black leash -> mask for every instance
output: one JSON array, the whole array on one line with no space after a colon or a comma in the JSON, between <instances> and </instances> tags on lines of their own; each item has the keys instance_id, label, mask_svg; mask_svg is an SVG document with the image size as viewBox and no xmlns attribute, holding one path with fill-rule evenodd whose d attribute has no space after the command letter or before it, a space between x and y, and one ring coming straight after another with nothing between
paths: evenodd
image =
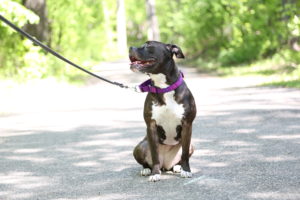
<instances>
[{"instance_id":1,"label":"black leash","mask_svg":"<svg viewBox=\"0 0 300 200\"><path fill-rule=\"evenodd\" d=\"M1 15L0 16L0 20L2 21L21 34L30 40L35 44L39 46L56 57L60 59L78 69L83 71L88 74L97 78L108 83L118 86L122 88L129 88L129 87L121 83L111 81L107 79L97 75L83 68L69 60L64 57L47 46L38 40L32 37L32 36L16 26L8 20Z\"/></svg>"}]
</instances>

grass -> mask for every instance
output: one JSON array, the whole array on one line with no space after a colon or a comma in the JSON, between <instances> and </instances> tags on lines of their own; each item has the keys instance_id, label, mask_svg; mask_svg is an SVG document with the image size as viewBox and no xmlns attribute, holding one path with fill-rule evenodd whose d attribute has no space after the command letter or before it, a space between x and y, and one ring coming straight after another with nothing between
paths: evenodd
<instances>
[{"instance_id":1,"label":"grass","mask_svg":"<svg viewBox=\"0 0 300 200\"><path fill-rule=\"evenodd\" d=\"M190 66L196 66L201 71L205 73L209 73L223 77L254 77L252 78L259 77L262 81L261 86L289 87L290 88L300 88L300 64L289 63L284 61L281 59L264 59L266 60L257 61L253 63L234 66L229 66L223 67L219 64L210 62L211 63L206 63L200 60L187 61L189 62L185 63Z\"/></svg>"},{"instance_id":2,"label":"grass","mask_svg":"<svg viewBox=\"0 0 300 200\"><path fill-rule=\"evenodd\" d=\"M273 60L269 59L267 60L259 61L252 64L247 65L243 65L232 67L222 67L217 69L218 73L224 76L251 76L255 77L255 76L263 78L263 83L260 85L266 86L287 87L296 88L300 88L300 65L290 64L278 61L277 62Z\"/></svg>"}]
</instances>

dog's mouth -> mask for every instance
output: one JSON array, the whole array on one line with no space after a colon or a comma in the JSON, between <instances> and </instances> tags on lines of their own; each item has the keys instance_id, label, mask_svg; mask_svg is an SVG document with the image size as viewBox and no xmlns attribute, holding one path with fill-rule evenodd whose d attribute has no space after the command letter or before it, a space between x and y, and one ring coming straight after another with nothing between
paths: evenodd
<instances>
[{"instance_id":1,"label":"dog's mouth","mask_svg":"<svg viewBox=\"0 0 300 200\"><path fill-rule=\"evenodd\" d=\"M140 68L148 67L151 66L157 62L153 59L143 60L141 60L133 56L131 56L129 57L131 62L130 65L133 66Z\"/></svg>"}]
</instances>

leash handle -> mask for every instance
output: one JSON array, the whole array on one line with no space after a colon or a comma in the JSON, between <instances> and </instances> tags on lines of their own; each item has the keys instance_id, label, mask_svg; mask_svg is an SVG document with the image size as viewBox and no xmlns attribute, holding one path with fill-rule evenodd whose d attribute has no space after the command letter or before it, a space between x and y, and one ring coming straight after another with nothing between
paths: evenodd
<instances>
[{"instance_id":1,"label":"leash handle","mask_svg":"<svg viewBox=\"0 0 300 200\"><path fill-rule=\"evenodd\" d=\"M35 44L39 46L46 51L50 53L61 60L84 72L101 80L114 85L118 86L122 88L129 88L129 87L121 83L111 81L98 75L91 72L83 68L69 60L52 49L38 40L34 38L29 34L13 24L13 23L8 20L0 14L0 20L7 24L9 26L17 32L24 36Z\"/></svg>"}]
</instances>

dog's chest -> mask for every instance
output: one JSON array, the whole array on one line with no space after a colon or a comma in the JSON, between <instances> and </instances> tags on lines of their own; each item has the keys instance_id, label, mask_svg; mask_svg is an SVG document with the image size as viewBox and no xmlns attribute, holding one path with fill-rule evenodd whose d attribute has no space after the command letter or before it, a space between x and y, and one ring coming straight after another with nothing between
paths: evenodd
<instances>
[{"instance_id":1,"label":"dog's chest","mask_svg":"<svg viewBox=\"0 0 300 200\"><path fill-rule=\"evenodd\" d=\"M155 120L157 125L162 127L164 132L164 139L163 143L166 144L170 145L174 145L178 143L178 140L174 139L178 136L177 128L180 124L181 126L181 121L183 117L184 112L184 108L182 104L179 104L175 101L174 96L174 90L173 92L169 92L165 94L164 95L165 105L159 105L154 103L152 107L152 119L154 119Z\"/></svg>"}]
</instances>

